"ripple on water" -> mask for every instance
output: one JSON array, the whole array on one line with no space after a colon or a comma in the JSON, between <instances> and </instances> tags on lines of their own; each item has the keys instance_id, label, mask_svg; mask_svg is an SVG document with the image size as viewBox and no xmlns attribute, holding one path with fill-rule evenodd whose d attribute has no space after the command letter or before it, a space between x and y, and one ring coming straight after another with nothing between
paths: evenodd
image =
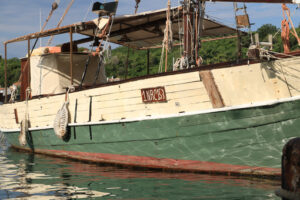
<instances>
[{"instance_id":1,"label":"ripple on water","mask_svg":"<svg viewBox=\"0 0 300 200\"><path fill-rule=\"evenodd\" d=\"M17 152L8 149L4 154L0 154L0 199L87 199L192 199L280 199L275 196L273 191L278 187L280 183L276 181L265 180L232 178L221 176L213 176L196 174L172 173L166 173L154 171L136 171L128 169L123 169L107 166L102 166L91 164L87 164L43 156Z\"/></svg>"}]
</instances>

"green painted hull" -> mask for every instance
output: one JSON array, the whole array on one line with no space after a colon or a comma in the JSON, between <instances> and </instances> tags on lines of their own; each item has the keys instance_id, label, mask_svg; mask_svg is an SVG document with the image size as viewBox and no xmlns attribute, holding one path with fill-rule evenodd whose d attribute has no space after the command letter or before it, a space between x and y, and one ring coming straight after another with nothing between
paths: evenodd
<instances>
[{"instance_id":1,"label":"green painted hull","mask_svg":"<svg viewBox=\"0 0 300 200\"><path fill-rule=\"evenodd\" d=\"M167 118L118 123L70 127L70 135L64 141L56 137L52 129L30 131L27 148L43 150L56 150L80 152L101 153L125 156L131 155L135 156L178 159L182 160L205 161L230 164L235 165L254 166L276 168L280 168L281 162L281 152L284 145L289 139L299 135L300 123L300 100L284 102L271 105L215 112L211 113L188 115ZM18 140L19 132L6 133L6 137L11 144L16 147L20 147Z\"/></svg>"}]
</instances>

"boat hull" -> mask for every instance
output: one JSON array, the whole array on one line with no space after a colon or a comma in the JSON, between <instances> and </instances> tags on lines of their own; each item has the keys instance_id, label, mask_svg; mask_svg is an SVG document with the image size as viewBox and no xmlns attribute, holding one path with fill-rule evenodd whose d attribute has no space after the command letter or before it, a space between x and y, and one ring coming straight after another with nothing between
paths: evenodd
<instances>
[{"instance_id":1,"label":"boat hull","mask_svg":"<svg viewBox=\"0 0 300 200\"><path fill-rule=\"evenodd\" d=\"M169 116L157 118L119 122L72 125L69 128L69 136L63 140L56 137L52 129L31 130L27 137L28 144L24 147L20 146L18 140L19 132L4 132L12 147L39 153L87 161L123 165L174 170L222 174L250 175L276 177L280 176L281 151L285 143L290 139L299 135L300 121L300 99L269 104L228 109L220 109L214 112L192 113L183 113L177 116Z\"/></svg>"}]
</instances>

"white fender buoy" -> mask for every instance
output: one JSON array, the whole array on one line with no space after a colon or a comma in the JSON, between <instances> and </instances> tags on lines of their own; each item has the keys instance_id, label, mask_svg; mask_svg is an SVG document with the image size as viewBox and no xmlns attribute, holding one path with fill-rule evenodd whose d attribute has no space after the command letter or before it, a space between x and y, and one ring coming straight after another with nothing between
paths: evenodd
<instances>
[{"instance_id":1,"label":"white fender buoy","mask_svg":"<svg viewBox=\"0 0 300 200\"><path fill-rule=\"evenodd\" d=\"M28 125L29 121L25 118L25 119L21 121L21 128L20 133L18 138L19 140L20 145L24 146L28 143L27 142L26 138L28 130Z\"/></svg>"},{"instance_id":2,"label":"white fender buoy","mask_svg":"<svg viewBox=\"0 0 300 200\"><path fill-rule=\"evenodd\" d=\"M68 102L64 102L63 106L61 108L57 113L55 118L53 128L54 126L54 131L56 135L57 136L62 139L63 139L67 132L68 119L69 113L67 108Z\"/></svg>"},{"instance_id":3,"label":"white fender buoy","mask_svg":"<svg viewBox=\"0 0 300 200\"><path fill-rule=\"evenodd\" d=\"M69 92L71 92L75 91L75 88L72 86L70 86L65 96L65 101L61 108L58 111L54 120L53 128L56 135L57 136L61 139L62 139L66 136L67 132L67 128L69 120L69 111L67 107L69 103Z\"/></svg>"}]
</instances>

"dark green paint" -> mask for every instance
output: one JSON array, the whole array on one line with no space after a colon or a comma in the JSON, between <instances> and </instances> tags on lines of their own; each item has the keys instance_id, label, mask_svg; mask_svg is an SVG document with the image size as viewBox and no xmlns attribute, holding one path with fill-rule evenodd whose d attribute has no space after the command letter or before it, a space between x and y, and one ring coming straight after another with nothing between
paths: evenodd
<instances>
[{"instance_id":1,"label":"dark green paint","mask_svg":"<svg viewBox=\"0 0 300 200\"><path fill-rule=\"evenodd\" d=\"M76 127L76 137L74 137L74 128L71 128L71 134L69 140L65 141L58 139L55 135L52 129L39 131L31 131L34 149L49 149L73 151L117 154L124 155L150 156L160 158L169 158L191 160L208 161L240 165L275 167L280 168L281 153L283 145L291 138L299 136L300 122L300 100L273 105L203 114L170 118L123 123L110 124ZM7 138L11 144L18 145L18 133L7 134ZM93 135L91 140L90 133Z\"/></svg>"}]
</instances>

